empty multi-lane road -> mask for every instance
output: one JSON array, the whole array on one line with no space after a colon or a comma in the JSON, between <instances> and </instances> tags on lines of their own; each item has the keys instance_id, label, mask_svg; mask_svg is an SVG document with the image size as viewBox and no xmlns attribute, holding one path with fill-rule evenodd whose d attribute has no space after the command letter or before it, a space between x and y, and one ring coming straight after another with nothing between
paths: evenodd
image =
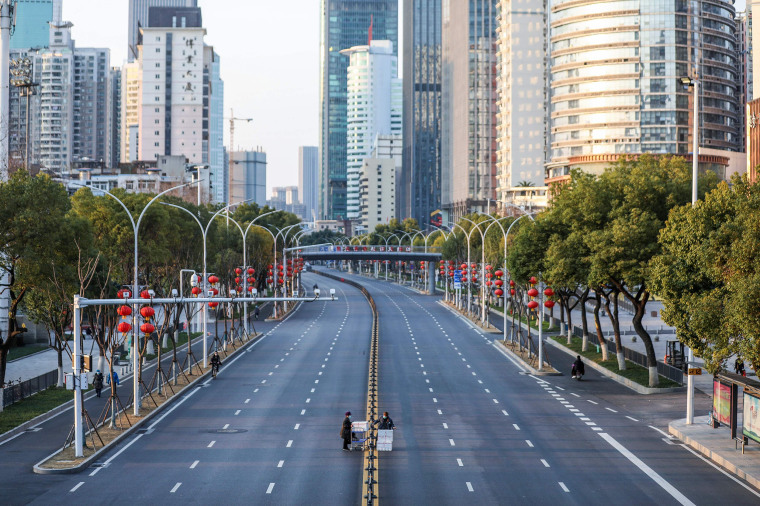
<instances>
[{"instance_id":1,"label":"empty multi-lane road","mask_svg":"<svg viewBox=\"0 0 760 506\"><path fill-rule=\"evenodd\" d=\"M378 307L380 328L379 409L389 412L397 426L393 451L379 453L379 500L391 504L520 504L757 504L759 493L698 457L666 435L666 419L677 417L672 395L638 396L592 372L580 383L566 376L533 377L496 348L491 338L431 298L393 284L353 276L370 290ZM88 470L77 475L37 476L28 469L13 476L5 475L2 502L13 504L122 504L148 501L175 504L227 503L282 504L358 504L361 500L362 454L342 452L338 435L344 411L351 410L355 420L363 419L372 315L363 294L349 285L307 273L304 285L318 284L325 291L335 287L338 300L306 303L284 321L265 328L266 336L224 364L218 377L189 392L142 431L123 443ZM555 355L557 363L571 362L569 357ZM0 458L9 453L0 445Z\"/></svg>"}]
</instances>

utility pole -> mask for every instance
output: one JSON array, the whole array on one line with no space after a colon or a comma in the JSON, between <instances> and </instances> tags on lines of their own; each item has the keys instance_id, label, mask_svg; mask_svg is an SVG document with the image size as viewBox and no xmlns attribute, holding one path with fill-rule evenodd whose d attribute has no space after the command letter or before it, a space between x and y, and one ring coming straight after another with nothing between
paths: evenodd
<instances>
[{"instance_id":1,"label":"utility pole","mask_svg":"<svg viewBox=\"0 0 760 506\"><path fill-rule=\"evenodd\" d=\"M7 182L9 175L9 129L10 95L10 38L15 22L15 12L16 4L10 0L0 0L0 183ZM0 269L0 341L8 338L9 326L9 311L10 303L9 278L8 274L4 269ZM1 257L0 263L4 263Z\"/></svg>"},{"instance_id":2,"label":"utility pole","mask_svg":"<svg viewBox=\"0 0 760 506\"><path fill-rule=\"evenodd\" d=\"M233 154L235 147L234 140L235 122L240 121L251 122L254 118L235 118L233 109L230 110L229 124L230 141L229 142L229 164L227 206L232 202L232 196L231 194L233 182L233 169L234 163ZM245 200L245 196L240 199L241 200Z\"/></svg>"}]
</instances>

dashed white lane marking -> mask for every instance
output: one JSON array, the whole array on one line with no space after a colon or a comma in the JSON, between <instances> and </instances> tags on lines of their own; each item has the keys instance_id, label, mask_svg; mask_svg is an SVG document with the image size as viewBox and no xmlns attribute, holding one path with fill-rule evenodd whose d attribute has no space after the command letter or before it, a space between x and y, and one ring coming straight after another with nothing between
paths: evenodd
<instances>
[{"instance_id":1,"label":"dashed white lane marking","mask_svg":"<svg viewBox=\"0 0 760 506\"><path fill-rule=\"evenodd\" d=\"M490 390L488 389L484 389L486 393L490 393Z\"/></svg>"},{"instance_id":2,"label":"dashed white lane marking","mask_svg":"<svg viewBox=\"0 0 760 506\"><path fill-rule=\"evenodd\" d=\"M269 372L268 375L268 376L272 376L273 374L273 372Z\"/></svg>"},{"instance_id":3,"label":"dashed white lane marking","mask_svg":"<svg viewBox=\"0 0 760 506\"><path fill-rule=\"evenodd\" d=\"M294 429L294 430L298 430L300 426L300 424L295 424Z\"/></svg>"},{"instance_id":4,"label":"dashed white lane marking","mask_svg":"<svg viewBox=\"0 0 760 506\"><path fill-rule=\"evenodd\" d=\"M317 381L316 379L314 383L316 384L320 383L319 382L318 378Z\"/></svg>"},{"instance_id":5,"label":"dashed white lane marking","mask_svg":"<svg viewBox=\"0 0 760 506\"><path fill-rule=\"evenodd\" d=\"M572 393L570 394L576 397L580 397L581 396L575 393Z\"/></svg>"},{"instance_id":6,"label":"dashed white lane marking","mask_svg":"<svg viewBox=\"0 0 760 506\"><path fill-rule=\"evenodd\" d=\"M627 416L625 417L635 422L639 422L640 421L630 416Z\"/></svg>"},{"instance_id":7,"label":"dashed white lane marking","mask_svg":"<svg viewBox=\"0 0 760 506\"><path fill-rule=\"evenodd\" d=\"M213 447L216 441L212 441L206 446L209 448Z\"/></svg>"},{"instance_id":8,"label":"dashed white lane marking","mask_svg":"<svg viewBox=\"0 0 760 506\"><path fill-rule=\"evenodd\" d=\"M532 448L534 447L533 443L529 440L525 440L528 446Z\"/></svg>"},{"instance_id":9,"label":"dashed white lane marking","mask_svg":"<svg viewBox=\"0 0 760 506\"><path fill-rule=\"evenodd\" d=\"M305 402L308 403L310 403L310 398L307 398Z\"/></svg>"},{"instance_id":10,"label":"dashed white lane marking","mask_svg":"<svg viewBox=\"0 0 760 506\"><path fill-rule=\"evenodd\" d=\"M277 467L280 468L282 468L284 464L285 461L284 460L280 460L278 463Z\"/></svg>"},{"instance_id":11,"label":"dashed white lane marking","mask_svg":"<svg viewBox=\"0 0 760 506\"><path fill-rule=\"evenodd\" d=\"M236 410L235 414L234 415L236 416L240 414L241 410Z\"/></svg>"},{"instance_id":12,"label":"dashed white lane marking","mask_svg":"<svg viewBox=\"0 0 760 506\"><path fill-rule=\"evenodd\" d=\"M246 399L244 403L247 404L249 403L251 399L249 398L247 399Z\"/></svg>"},{"instance_id":13,"label":"dashed white lane marking","mask_svg":"<svg viewBox=\"0 0 760 506\"><path fill-rule=\"evenodd\" d=\"M262 380L261 383L264 384L265 384L267 380L265 379L266 380Z\"/></svg>"},{"instance_id":14,"label":"dashed white lane marking","mask_svg":"<svg viewBox=\"0 0 760 506\"><path fill-rule=\"evenodd\" d=\"M229 426L231 424L226 424L223 426L223 430L226 430Z\"/></svg>"},{"instance_id":15,"label":"dashed white lane marking","mask_svg":"<svg viewBox=\"0 0 760 506\"><path fill-rule=\"evenodd\" d=\"M577 415L575 416L581 417L585 417L585 414L578 412L573 414Z\"/></svg>"},{"instance_id":16,"label":"dashed white lane marking","mask_svg":"<svg viewBox=\"0 0 760 506\"><path fill-rule=\"evenodd\" d=\"M312 388L310 392L313 393L315 392L315 388Z\"/></svg>"},{"instance_id":17,"label":"dashed white lane marking","mask_svg":"<svg viewBox=\"0 0 760 506\"><path fill-rule=\"evenodd\" d=\"M182 484L181 482L177 482L174 487L170 490L170 493L174 493L179 489Z\"/></svg>"},{"instance_id":18,"label":"dashed white lane marking","mask_svg":"<svg viewBox=\"0 0 760 506\"><path fill-rule=\"evenodd\" d=\"M509 416L508 412L506 410L502 410L502 412L505 416Z\"/></svg>"},{"instance_id":19,"label":"dashed white lane marking","mask_svg":"<svg viewBox=\"0 0 760 506\"><path fill-rule=\"evenodd\" d=\"M195 460L190 466L190 469L192 469L196 468L199 463L199 460Z\"/></svg>"},{"instance_id":20,"label":"dashed white lane marking","mask_svg":"<svg viewBox=\"0 0 760 506\"><path fill-rule=\"evenodd\" d=\"M467 487L470 492L474 492L473 486L472 486L471 482L466 482Z\"/></svg>"},{"instance_id":21,"label":"dashed white lane marking","mask_svg":"<svg viewBox=\"0 0 760 506\"><path fill-rule=\"evenodd\" d=\"M660 486L682 505L692 505L694 504L674 487L617 441L613 437L606 433L600 433L599 435L612 446Z\"/></svg>"},{"instance_id":22,"label":"dashed white lane marking","mask_svg":"<svg viewBox=\"0 0 760 506\"><path fill-rule=\"evenodd\" d=\"M440 415L444 414L442 412L442 410L437 410L438 414Z\"/></svg>"},{"instance_id":23,"label":"dashed white lane marking","mask_svg":"<svg viewBox=\"0 0 760 506\"><path fill-rule=\"evenodd\" d=\"M259 388L255 388L257 389L254 389L254 393L257 393L259 390Z\"/></svg>"},{"instance_id":24,"label":"dashed white lane marking","mask_svg":"<svg viewBox=\"0 0 760 506\"><path fill-rule=\"evenodd\" d=\"M429 392L433 393L431 392L433 392L433 388L429 388Z\"/></svg>"},{"instance_id":25,"label":"dashed white lane marking","mask_svg":"<svg viewBox=\"0 0 760 506\"><path fill-rule=\"evenodd\" d=\"M460 458L456 458L457 462L460 467L463 467L463 463L461 459Z\"/></svg>"},{"instance_id":26,"label":"dashed white lane marking","mask_svg":"<svg viewBox=\"0 0 760 506\"><path fill-rule=\"evenodd\" d=\"M442 424L444 429L448 429L448 427L447 423L444 423Z\"/></svg>"},{"instance_id":27,"label":"dashed white lane marking","mask_svg":"<svg viewBox=\"0 0 760 506\"><path fill-rule=\"evenodd\" d=\"M588 400L586 401L595 405L599 405L597 404L599 403L592 400Z\"/></svg>"},{"instance_id":28,"label":"dashed white lane marking","mask_svg":"<svg viewBox=\"0 0 760 506\"><path fill-rule=\"evenodd\" d=\"M513 424L513 427L516 428L514 429L519 431L520 429L518 425L517 424Z\"/></svg>"},{"instance_id":29,"label":"dashed white lane marking","mask_svg":"<svg viewBox=\"0 0 760 506\"><path fill-rule=\"evenodd\" d=\"M86 482L80 482L70 490L70 492L74 492L84 484Z\"/></svg>"},{"instance_id":30,"label":"dashed white lane marking","mask_svg":"<svg viewBox=\"0 0 760 506\"><path fill-rule=\"evenodd\" d=\"M496 399L492 399L495 404L499 404L499 401Z\"/></svg>"},{"instance_id":31,"label":"dashed white lane marking","mask_svg":"<svg viewBox=\"0 0 760 506\"><path fill-rule=\"evenodd\" d=\"M270 483L267 489L266 494L271 494L273 489L275 485L275 483L273 482L271 483Z\"/></svg>"},{"instance_id":32,"label":"dashed white lane marking","mask_svg":"<svg viewBox=\"0 0 760 506\"><path fill-rule=\"evenodd\" d=\"M566 485L562 482L558 482L560 486L565 492L569 492L569 490Z\"/></svg>"},{"instance_id":33,"label":"dashed white lane marking","mask_svg":"<svg viewBox=\"0 0 760 506\"><path fill-rule=\"evenodd\" d=\"M435 403L439 402L437 400L437 398L433 398L433 402Z\"/></svg>"},{"instance_id":34,"label":"dashed white lane marking","mask_svg":"<svg viewBox=\"0 0 760 506\"><path fill-rule=\"evenodd\" d=\"M611 408L607 407L605 409L611 412L615 413L619 412Z\"/></svg>"},{"instance_id":35,"label":"dashed white lane marking","mask_svg":"<svg viewBox=\"0 0 760 506\"><path fill-rule=\"evenodd\" d=\"M323 373L322 371L321 371L317 374L321 376Z\"/></svg>"},{"instance_id":36,"label":"dashed white lane marking","mask_svg":"<svg viewBox=\"0 0 760 506\"><path fill-rule=\"evenodd\" d=\"M304 414L305 416L306 411L304 408L301 412L302 417Z\"/></svg>"},{"instance_id":37,"label":"dashed white lane marking","mask_svg":"<svg viewBox=\"0 0 760 506\"><path fill-rule=\"evenodd\" d=\"M544 459L540 459L540 460L545 467L549 468L550 466L546 460Z\"/></svg>"},{"instance_id":38,"label":"dashed white lane marking","mask_svg":"<svg viewBox=\"0 0 760 506\"><path fill-rule=\"evenodd\" d=\"M288 448L290 448L292 446L293 440L289 440L286 446Z\"/></svg>"},{"instance_id":39,"label":"dashed white lane marking","mask_svg":"<svg viewBox=\"0 0 760 506\"><path fill-rule=\"evenodd\" d=\"M451 446L455 446L455 443L453 439L449 439L450 444Z\"/></svg>"}]
</instances>

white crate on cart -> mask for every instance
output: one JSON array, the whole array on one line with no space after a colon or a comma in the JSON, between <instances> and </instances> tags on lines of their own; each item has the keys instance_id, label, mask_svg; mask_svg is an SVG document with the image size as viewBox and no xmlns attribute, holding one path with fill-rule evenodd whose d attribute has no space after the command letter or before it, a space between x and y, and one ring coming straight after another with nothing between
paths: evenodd
<instances>
[{"instance_id":1,"label":"white crate on cart","mask_svg":"<svg viewBox=\"0 0 760 506\"><path fill-rule=\"evenodd\" d=\"M392 451L393 439L393 430L377 430L377 451Z\"/></svg>"}]
</instances>

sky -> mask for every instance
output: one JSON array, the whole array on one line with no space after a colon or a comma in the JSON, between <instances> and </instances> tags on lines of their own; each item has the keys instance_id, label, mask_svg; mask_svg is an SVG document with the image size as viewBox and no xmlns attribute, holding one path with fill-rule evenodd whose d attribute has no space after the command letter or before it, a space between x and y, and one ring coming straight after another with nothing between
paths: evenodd
<instances>
[{"instance_id":1,"label":"sky","mask_svg":"<svg viewBox=\"0 0 760 506\"><path fill-rule=\"evenodd\" d=\"M235 122L235 145L242 149L254 149L260 145L267 154L267 196L273 186L297 185L298 146L318 146L319 97L319 0L199 0L207 35L205 40L220 56L222 77L225 83L225 119L233 108L235 117L254 119L251 123ZM108 47L111 51L111 66L121 66L127 55L128 0L63 0L63 19L74 24L72 35L79 47ZM229 122L225 121L225 146L229 143Z\"/></svg>"}]
</instances>

